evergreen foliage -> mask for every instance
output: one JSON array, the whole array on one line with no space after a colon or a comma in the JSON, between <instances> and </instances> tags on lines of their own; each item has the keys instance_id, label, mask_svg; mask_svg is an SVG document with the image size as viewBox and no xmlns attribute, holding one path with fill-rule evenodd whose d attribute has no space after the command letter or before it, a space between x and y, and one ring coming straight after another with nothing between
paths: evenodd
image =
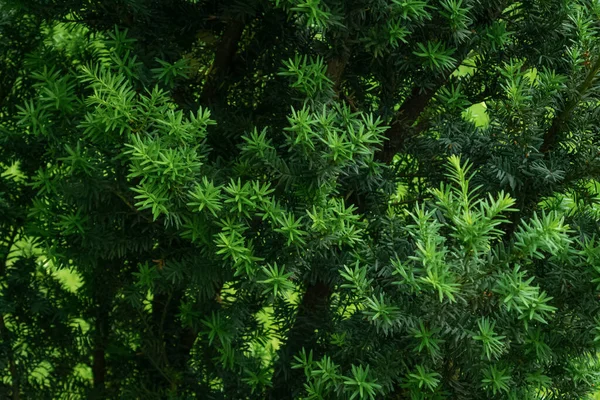
<instances>
[{"instance_id":1,"label":"evergreen foliage","mask_svg":"<svg viewBox=\"0 0 600 400\"><path fill-rule=\"evenodd\" d=\"M592 394L600 376L600 224L598 177L600 173L600 2L593 0L254 0L76 1L6 0L0 4L0 374L0 398L23 399L585 399ZM487 123L474 117L475 106L485 108Z\"/></svg>"}]
</instances>

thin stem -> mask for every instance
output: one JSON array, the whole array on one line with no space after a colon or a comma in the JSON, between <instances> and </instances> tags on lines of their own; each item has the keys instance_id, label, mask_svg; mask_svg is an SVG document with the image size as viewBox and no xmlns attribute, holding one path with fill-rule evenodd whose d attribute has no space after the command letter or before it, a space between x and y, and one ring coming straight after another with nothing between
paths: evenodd
<instances>
[{"instance_id":1,"label":"thin stem","mask_svg":"<svg viewBox=\"0 0 600 400\"><path fill-rule=\"evenodd\" d=\"M137 208L133 206L123 194L118 191L113 189L112 192L114 194L121 199L124 203L126 205L133 211L148 222L152 223L153 221L152 219L141 213L140 212Z\"/></svg>"}]
</instances>

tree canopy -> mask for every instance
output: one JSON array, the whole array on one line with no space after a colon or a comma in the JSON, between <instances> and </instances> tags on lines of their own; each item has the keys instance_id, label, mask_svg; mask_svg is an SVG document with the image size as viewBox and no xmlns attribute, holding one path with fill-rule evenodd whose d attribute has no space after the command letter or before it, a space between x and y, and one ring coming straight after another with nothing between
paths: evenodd
<instances>
[{"instance_id":1,"label":"tree canopy","mask_svg":"<svg viewBox=\"0 0 600 400\"><path fill-rule=\"evenodd\" d=\"M0 3L0 379L0 398L16 399L586 399L600 380L600 207L600 3L596 0L139 0L5 0Z\"/></svg>"}]
</instances>

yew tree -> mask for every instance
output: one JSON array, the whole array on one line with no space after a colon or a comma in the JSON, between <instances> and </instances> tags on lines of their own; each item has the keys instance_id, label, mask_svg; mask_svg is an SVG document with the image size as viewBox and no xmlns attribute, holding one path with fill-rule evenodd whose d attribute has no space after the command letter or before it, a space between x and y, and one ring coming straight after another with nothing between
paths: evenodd
<instances>
[{"instance_id":1,"label":"yew tree","mask_svg":"<svg viewBox=\"0 0 600 400\"><path fill-rule=\"evenodd\" d=\"M600 2L594 0L143 0L3 0L0 9L0 399L585 399L600 380L597 352L600 345Z\"/></svg>"}]
</instances>

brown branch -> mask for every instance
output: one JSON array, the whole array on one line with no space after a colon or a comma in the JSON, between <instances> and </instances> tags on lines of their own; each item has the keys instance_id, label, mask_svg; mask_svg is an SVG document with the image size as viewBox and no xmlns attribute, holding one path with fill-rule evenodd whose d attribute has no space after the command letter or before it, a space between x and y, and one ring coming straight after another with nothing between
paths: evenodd
<instances>
[{"instance_id":1,"label":"brown branch","mask_svg":"<svg viewBox=\"0 0 600 400\"><path fill-rule=\"evenodd\" d=\"M439 89L443 87L448 81L456 69L450 69L445 71L439 79L430 87L424 89L418 86L414 86L408 96L404 101L389 128L385 133L385 137L388 139L384 144L383 148L376 154L376 158L380 161L386 163L391 162L394 156L403 146L406 139L410 137L418 134L426 128L428 124L422 121L415 126L415 124ZM488 15L482 23L481 31L484 27L489 25L501 16L505 9L507 1L502 1L496 8L490 9ZM462 65L472 49L471 44L475 42L473 40L458 51L458 59L457 66Z\"/></svg>"},{"instance_id":2,"label":"brown branch","mask_svg":"<svg viewBox=\"0 0 600 400\"><path fill-rule=\"evenodd\" d=\"M349 56L348 54L344 54L344 55L330 59L328 63L327 70L327 74L334 83L334 87L338 87L340 83L342 75L343 75L347 61Z\"/></svg>"},{"instance_id":3,"label":"brown branch","mask_svg":"<svg viewBox=\"0 0 600 400\"><path fill-rule=\"evenodd\" d=\"M140 356L144 356L152 365L154 369L162 375L171 387L175 386L175 383L168 374L159 364L153 357L153 355L146 351L142 350L135 355ZM147 332L151 332L154 328L146 321L146 315L139 310L139 308L135 308L138 314L139 319L144 325ZM163 354L159 355L164 358Z\"/></svg>"},{"instance_id":4,"label":"brown branch","mask_svg":"<svg viewBox=\"0 0 600 400\"><path fill-rule=\"evenodd\" d=\"M437 91L446 83L446 79L452 74L448 73L446 77L442 80L434 87L423 90L417 87L413 87L411 93L402 104L395 118L390 127L385 133L387 139L382 150L375 155L379 161L386 163L391 162L394 156L403 145L405 139L409 136L408 133L415 135L421 132L425 125L421 125L416 127L414 125Z\"/></svg>"},{"instance_id":5,"label":"brown branch","mask_svg":"<svg viewBox=\"0 0 600 400\"><path fill-rule=\"evenodd\" d=\"M556 115L549 129L544 136L543 142L540 148L540 153L547 153L554 149L558 137L568 119L577 106L585 95L589 88L594 84L598 77L600 70L600 54L595 63L590 70L586 78L577 89L576 94L573 99L568 102L560 113Z\"/></svg>"},{"instance_id":6,"label":"brown branch","mask_svg":"<svg viewBox=\"0 0 600 400\"><path fill-rule=\"evenodd\" d=\"M346 66L350 58L350 53L346 47L344 41L344 49L341 54L329 59L327 66L327 75L333 83L333 89L338 99L342 100L348 104L352 112L357 112L358 108L355 103L351 95L348 95L341 87Z\"/></svg>"},{"instance_id":7,"label":"brown branch","mask_svg":"<svg viewBox=\"0 0 600 400\"><path fill-rule=\"evenodd\" d=\"M279 400L292 399L294 386L303 381L301 371L291 369L291 361L304 347L308 353L316 341L316 329L323 330L323 322L328 320L329 304L332 289L330 285L322 281L318 281L308 285L298 309L295 321L289 331L286 342L279 350L279 359L276 365L272 381L273 385L269 398Z\"/></svg>"},{"instance_id":8,"label":"brown branch","mask_svg":"<svg viewBox=\"0 0 600 400\"><path fill-rule=\"evenodd\" d=\"M328 61L327 68L327 74L334 84L334 89L337 93L341 84L343 75L345 71L346 66L350 57L350 53L345 49L341 54L337 56L332 58Z\"/></svg>"},{"instance_id":9,"label":"brown branch","mask_svg":"<svg viewBox=\"0 0 600 400\"><path fill-rule=\"evenodd\" d=\"M238 48L238 45L243 33L245 25L243 21L238 19L234 19L229 22L222 36L218 47L216 51L213 63L207 75L206 81L200 99L201 104L207 105L212 103L217 97L219 90L225 89L219 85L220 78L231 69L231 65Z\"/></svg>"},{"instance_id":10,"label":"brown branch","mask_svg":"<svg viewBox=\"0 0 600 400\"><path fill-rule=\"evenodd\" d=\"M327 74L333 83L333 89L338 99L342 100L348 104L353 112L357 112L358 108L351 96L348 95L341 86L344 79L342 79L345 69L350 57L350 53L345 50L342 54L329 60L327 67Z\"/></svg>"}]
</instances>

